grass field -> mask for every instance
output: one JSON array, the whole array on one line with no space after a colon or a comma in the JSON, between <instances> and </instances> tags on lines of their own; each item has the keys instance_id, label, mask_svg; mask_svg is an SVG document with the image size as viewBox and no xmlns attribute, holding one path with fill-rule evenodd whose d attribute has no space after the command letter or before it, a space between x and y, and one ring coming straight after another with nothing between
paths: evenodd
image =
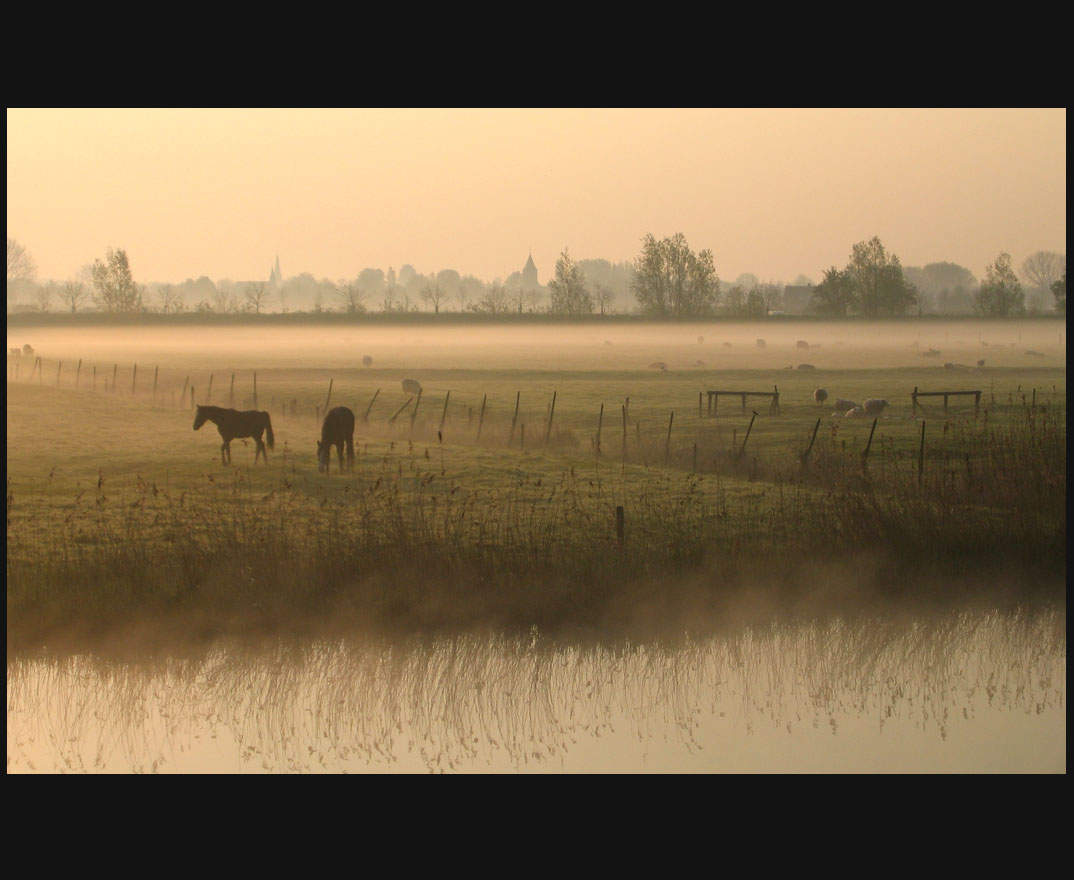
<instances>
[{"instance_id":1,"label":"grass field","mask_svg":"<svg viewBox=\"0 0 1074 880\"><path fill-rule=\"evenodd\" d=\"M500 328L338 327L261 331L249 328L126 329L109 334L62 328L32 333L40 359L8 359L8 643L34 645L60 631L103 632L130 621L174 620L193 633L300 626L500 627L595 627L647 621L686 625L761 590L790 604L819 593L847 600L873 593L933 595L1004 587L1016 593L1062 589L1066 527L1065 346L1054 322L863 326L862 325ZM267 465L254 464L254 445L232 442L233 466L220 465L220 440L211 423L195 434L190 398L223 406L253 409L255 372L257 408L270 412L276 440ZM354 473L318 475L314 448L331 386L330 404L353 408L359 419ZM878 420L843 419L812 401L817 386L836 398L884 397L891 403ZM780 414L769 413L769 399L721 400L714 419L698 393L713 389L772 391L780 392ZM924 413L910 413L912 389L983 391L979 411L970 398L928 399ZM416 413L400 385L409 376L424 385ZM616 508L622 506L625 532L617 534ZM808 331L810 349L795 344Z\"/></svg>"}]
</instances>

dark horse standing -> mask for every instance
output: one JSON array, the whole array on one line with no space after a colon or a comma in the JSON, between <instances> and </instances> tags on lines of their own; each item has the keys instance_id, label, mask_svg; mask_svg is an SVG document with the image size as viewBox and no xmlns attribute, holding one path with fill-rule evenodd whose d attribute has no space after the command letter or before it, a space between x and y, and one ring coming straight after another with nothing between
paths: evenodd
<instances>
[{"instance_id":1,"label":"dark horse standing","mask_svg":"<svg viewBox=\"0 0 1074 880\"><path fill-rule=\"evenodd\" d=\"M230 443L232 439L249 437L255 439L257 447L255 454L255 465L259 456L263 456L267 465L267 452L261 434L266 433L268 449L274 448L274 438L269 413L262 411L242 411L206 405L197 405L193 430L198 430L207 420L215 423L223 440L221 460L225 466L231 463Z\"/></svg>"},{"instance_id":2,"label":"dark horse standing","mask_svg":"<svg viewBox=\"0 0 1074 880\"><path fill-rule=\"evenodd\" d=\"M347 456L347 469L353 470L354 455L353 446L353 438L355 423L354 413L348 407L337 407L330 410L325 416L322 427L322 436L317 445L318 463L319 472L329 473L331 446L335 446L338 454L340 470L344 470L343 449L345 443Z\"/></svg>"}]
</instances>

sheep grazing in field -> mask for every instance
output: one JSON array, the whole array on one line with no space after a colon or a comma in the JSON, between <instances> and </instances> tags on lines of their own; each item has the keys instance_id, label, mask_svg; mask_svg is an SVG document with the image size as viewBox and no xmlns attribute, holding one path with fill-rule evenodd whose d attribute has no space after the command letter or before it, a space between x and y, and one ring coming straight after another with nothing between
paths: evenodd
<instances>
[{"instance_id":1,"label":"sheep grazing in field","mask_svg":"<svg viewBox=\"0 0 1074 880\"><path fill-rule=\"evenodd\" d=\"M809 349L810 345L807 341L801 340L797 340L796 347L800 349Z\"/></svg>"},{"instance_id":2,"label":"sheep grazing in field","mask_svg":"<svg viewBox=\"0 0 1074 880\"><path fill-rule=\"evenodd\" d=\"M863 401L862 408L866 416L879 416L886 407L890 405L886 399L879 399L874 398Z\"/></svg>"},{"instance_id":3,"label":"sheep grazing in field","mask_svg":"<svg viewBox=\"0 0 1074 880\"><path fill-rule=\"evenodd\" d=\"M723 346L728 348L732 347L732 343L724 341Z\"/></svg>"},{"instance_id":4,"label":"sheep grazing in field","mask_svg":"<svg viewBox=\"0 0 1074 880\"><path fill-rule=\"evenodd\" d=\"M658 369L664 371L668 369L666 363L661 361L657 361L650 364L649 367L654 369Z\"/></svg>"},{"instance_id":5,"label":"sheep grazing in field","mask_svg":"<svg viewBox=\"0 0 1074 880\"><path fill-rule=\"evenodd\" d=\"M22 352L23 356L30 357L34 356L34 349L28 344L24 344L22 348Z\"/></svg>"},{"instance_id":6,"label":"sheep grazing in field","mask_svg":"<svg viewBox=\"0 0 1074 880\"><path fill-rule=\"evenodd\" d=\"M976 365L979 369L980 368L985 366L985 359L980 359L982 360L978 360Z\"/></svg>"},{"instance_id":7,"label":"sheep grazing in field","mask_svg":"<svg viewBox=\"0 0 1074 880\"><path fill-rule=\"evenodd\" d=\"M798 365L797 370L814 370L816 369L815 365L804 363Z\"/></svg>"},{"instance_id":8,"label":"sheep grazing in field","mask_svg":"<svg viewBox=\"0 0 1074 880\"><path fill-rule=\"evenodd\" d=\"M404 379L402 382L402 388L405 393L413 395L418 394L422 391L422 386L417 380L411 379Z\"/></svg>"},{"instance_id":9,"label":"sheep grazing in field","mask_svg":"<svg viewBox=\"0 0 1074 880\"><path fill-rule=\"evenodd\" d=\"M1042 357L1046 356L1042 353L1034 350L1028 350L1024 353L1028 356L1038 357Z\"/></svg>"},{"instance_id":10,"label":"sheep grazing in field","mask_svg":"<svg viewBox=\"0 0 1074 880\"><path fill-rule=\"evenodd\" d=\"M372 364L373 360L371 356L365 355L362 359L362 365L369 368Z\"/></svg>"},{"instance_id":11,"label":"sheep grazing in field","mask_svg":"<svg viewBox=\"0 0 1074 880\"><path fill-rule=\"evenodd\" d=\"M863 406L855 406L850 410L845 413L845 417L848 418L865 417L865 412Z\"/></svg>"},{"instance_id":12,"label":"sheep grazing in field","mask_svg":"<svg viewBox=\"0 0 1074 880\"><path fill-rule=\"evenodd\" d=\"M766 347L766 341L759 337L756 341L756 347L761 348Z\"/></svg>"},{"instance_id":13,"label":"sheep grazing in field","mask_svg":"<svg viewBox=\"0 0 1074 880\"><path fill-rule=\"evenodd\" d=\"M838 412L844 413L859 406L856 402L847 399L839 398L835 400L833 406L834 410Z\"/></svg>"},{"instance_id":14,"label":"sheep grazing in field","mask_svg":"<svg viewBox=\"0 0 1074 880\"><path fill-rule=\"evenodd\" d=\"M920 356L927 357L935 357L941 354L940 350L930 348L926 352L922 352Z\"/></svg>"},{"instance_id":15,"label":"sheep grazing in field","mask_svg":"<svg viewBox=\"0 0 1074 880\"><path fill-rule=\"evenodd\" d=\"M706 363L702 360L699 359L695 361L696 365L701 366L702 366Z\"/></svg>"},{"instance_id":16,"label":"sheep grazing in field","mask_svg":"<svg viewBox=\"0 0 1074 880\"><path fill-rule=\"evenodd\" d=\"M822 405L826 401L829 396L827 390L823 388L816 388L813 394L815 401L818 405Z\"/></svg>"}]
</instances>

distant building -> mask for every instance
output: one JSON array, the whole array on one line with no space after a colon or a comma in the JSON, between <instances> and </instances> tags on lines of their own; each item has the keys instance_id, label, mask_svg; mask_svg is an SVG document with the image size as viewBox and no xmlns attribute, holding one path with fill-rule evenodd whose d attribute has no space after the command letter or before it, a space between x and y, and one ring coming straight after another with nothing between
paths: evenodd
<instances>
[{"instance_id":1,"label":"distant building","mask_svg":"<svg viewBox=\"0 0 1074 880\"><path fill-rule=\"evenodd\" d=\"M815 286L811 285L788 285L784 287L783 296L783 310L786 314L795 315L802 315L807 313Z\"/></svg>"},{"instance_id":2,"label":"distant building","mask_svg":"<svg viewBox=\"0 0 1074 880\"><path fill-rule=\"evenodd\" d=\"M272 288L277 290L283 286L283 278L280 269L278 254L275 260L275 265L271 270L268 284Z\"/></svg>"},{"instance_id":3,"label":"distant building","mask_svg":"<svg viewBox=\"0 0 1074 880\"><path fill-rule=\"evenodd\" d=\"M539 287L538 274L537 269L532 259L532 254L530 254L521 274L522 276L522 285L524 289L535 289Z\"/></svg>"}]
</instances>

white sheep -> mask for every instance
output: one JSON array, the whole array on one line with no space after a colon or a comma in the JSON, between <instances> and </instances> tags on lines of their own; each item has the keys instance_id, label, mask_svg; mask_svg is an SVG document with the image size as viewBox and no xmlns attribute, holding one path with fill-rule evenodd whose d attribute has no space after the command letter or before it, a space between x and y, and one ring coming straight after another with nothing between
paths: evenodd
<instances>
[{"instance_id":1,"label":"white sheep","mask_svg":"<svg viewBox=\"0 0 1074 880\"><path fill-rule=\"evenodd\" d=\"M865 415L872 416L880 416L885 407L889 406L889 402L885 399L870 398L864 401L862 407Z\"/></svg>"},{"instance_id":2,"label":"white sheep","mask_svg":"<svg viewBox=\"0 0 1074 880\"><path fill-rule=\"evenodd\" d=\"M856 402L847 399L839 398L835 400L833 407L837 412L846 412L858 406Z\"/></svg>"},{"instance_id":3,"label":"white sheep","mask_svg":"<svg viewBox=\"0 0 1074 880\"><path fill-rule=\"evenodd\" d=\"M822 388L817 388L814 392L814 397L815 401L818 405L822 405L828 398L828 393L826 389Z\"/></svg>"},{"instance_id":4,"label":"white sheep","mask_svg":"<svg viewBox=\"0 0 1074 880\"><path fill-rule=\"evenodd\" d=\"M850 410L845 413L846 418L862 417L866 414L862 406L855 406Z\"/></svg>"},{"instance_id":5,"label":"white sheep","mask_svg":"<svg viewBox=\"0 0 1074 880\"><path fill-rule=\"evenodd\" d=\"M422 390L422 386L417 380L411 379L404 379L402 382L402 388L405 393L413 395L414 394L419 394Z\"/></svg>"}]
</instances>

